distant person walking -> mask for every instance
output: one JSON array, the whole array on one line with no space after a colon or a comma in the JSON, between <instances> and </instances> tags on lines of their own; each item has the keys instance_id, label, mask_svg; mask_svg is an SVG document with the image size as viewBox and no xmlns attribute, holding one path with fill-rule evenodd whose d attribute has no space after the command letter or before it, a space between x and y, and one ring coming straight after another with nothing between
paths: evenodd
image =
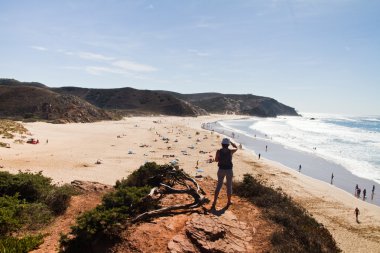
<instances>
[{"instance_id":1,"label":"distant person walking","mask_svg":"<svg viewBox=\"0 0 380 253\"><path fill-rule=\"evenodd\" d=\"M367 199L366 198L366 189L364 187L363 194L363 200Z\"/></svg>"},{"instance_id":2,"label":"distant person walking","mask_svg":"<svg viewBox=\"0 0 380 253\"><path fill-rule=\"evenodd\" d=\"M331 179L331 184L333 184L334 174L332 172Z\"/></svg>"},{"instance_id":3,"label":"distant person walking","mask_svg":"<svg viewBox=\"0 0 380 253\"><path fill-rule=\"evenodd\" d=\"M356 207L354 213L355 211L356 221L358 224L359 222L358 217L360 213L359 209Z\"/></svg>"},{"instance_id":4,"label":"distant person walking","mask_svg":"<svg viewBox=\"0 0 380 253\"><path fill-rule=\"evenodd\" d=\"M219 193L222 187L224 179L226 176L227 184L227 196L228 200L227 205L228 206L232 204L231 200L232 190L233 167L232 158L233 154L238 150L236 144L232 143L228 138L224 138L221 143L222 148L217 151L215 157L215 161L218 162L218 173L217 171L218 181L217 186L215 190L214 199L211 209L215 209L215 208ZM231 143L233 149L228 148Z\"/></svg>"},{"instance_id":5,"label":"distant person walking","mask_svg":"<svg viewBox=\"0 0 380 253\"><path fill-rule=\"evenodd\" d=\"M372 190L371 196L371 200L373 200L374 196L375 189L375 185L373 185Z\"/></svg>"},{"instance_id":6,"label":"distant person walking","mask_svg":"<svg viewBox=\"0 0 380 253\"><path fill-rule=\"evenodd\" d=\"M359 188L357 183L355 187L355 193L354 191L355 197L357 197L358 190Z\"/></svg>"},{"instance_id":7,"label":"distant person walking","mask_svg":"<svg viewBox=\"0 0 380 253\"><path fill-rule=\"evenodd\" d=\"M267 153L268 146L266 144L265 150Z\"/></svg>"},{"instance_id":8,"label":"distant person walking","mask_svg":"<svg viewBox=\"0 0 380 253\"><path fill-rule=\"evenodd\" d=\"M301 172L302 167L300 163L299 168L299 172Z\"/></svg>"},{"instance_id":9,"label":"distant person walking","mask_svg":"<svg viewBox=\"0 0 380 253\"><path fill-rule=\"evenodd\" d=\"M258 157L259 160L261 158L261 154L259 152Z\"/></svg>"}]
</instances>

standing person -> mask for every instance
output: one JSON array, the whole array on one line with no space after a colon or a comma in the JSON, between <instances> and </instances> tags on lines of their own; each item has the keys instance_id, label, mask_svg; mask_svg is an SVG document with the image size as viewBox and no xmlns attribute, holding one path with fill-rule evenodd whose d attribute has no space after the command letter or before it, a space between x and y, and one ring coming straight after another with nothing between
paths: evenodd
<instances>
[{"instance_id":1,"label":"standing person","mask_svg":"<svg viewBox=\"0 0 380 253\"><path fill-rule=\"evenodd\" d=\"M359 189L358 184L356 184L355 191L355 197L357 197L358 189Z\"/></svg>"},{"instance_id":2,"label":"standing person","mask_svg":"<svg viewBox=\"0 0 380 253\"><path fill-rule=\"evenodd\" d=\"M363 200L367 199L366 198L366 189L364 187L363 194Z\"/></svg>"},{"instance_id":3,"label":"standing person","mask_svg":"<svg viewBox=\"0 0 380 253\"><path fill-rule=\"evenodd\" d=\"M259 152L258 157L259 160L261 158L261 154Z\"/></svg>"},{"instance_id":4,"label":"standing person","mask_svg":"<svg viewBox=\"0 0 380 253\"><path fill-rule=\"evenodd\" d=\"M300 163L299 168L299 172L301 172L302 167Z\"/></svg>"},{"instance_id":5,"label":"standing person","mask_svg":"<svg viewBox=\"0 0 380 253\"><path fill-rule=\"evenodd\" d=\"M355 210L356 222L359 223L358 216L360 213L359 209L356 207Z\"/></svg>"},{"instance_id":6,"label":"standing person","mask_svg":"<svg viewBox=\"0 0 380 253\"><path fill-rule=\"evenodd\" d=\"M333 184L334 174L332 172L331 179L331 184Z\"/></svg>"},{"instance_id":7,"label":"standing person","mask_svg":"<svg viewBox=\"0 0 380 253\"><path fill-rule=\"evenodd\" d=\"M218 162L218 173L217 171L218 181L217 186L215 190L214 199L211 209L215 209L216 204L218 196L223 184L225 176L227 180L227 196L228 200L227 205L228 206L232 204L231 200L232 190L233 167L232 158L233 154L238 150L236 144L232 143L228 138L224 138L221 143L222 148L217 151L215 157L215 161ZM234 149L228 149L230 143Z\"/></svg>"},{"instance_id":8,"label":"standing person","mask_svg":"<svg viewBox=\"0 0 380 253\"><path fill-rule=\"evenodd\" d=\"M266 145L265 150L267 153L267 150L268 146Z\"/></svg>"},{"instance_id":9,"label":"standing person","mask_svg":"<svg viewBox=\"0 0 380 253\"><path fill-rule=\"evenodd\" d=\"M373 200L374 196L375 189L375 185L373 185L372 190L371 196L371 200Z\"/></svg>"}]
</instances>

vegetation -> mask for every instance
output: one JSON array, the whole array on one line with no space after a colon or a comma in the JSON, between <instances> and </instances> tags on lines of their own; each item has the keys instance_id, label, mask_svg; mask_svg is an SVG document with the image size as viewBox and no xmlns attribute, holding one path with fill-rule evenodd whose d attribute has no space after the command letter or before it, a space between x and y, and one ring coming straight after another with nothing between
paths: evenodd
<instances>
[{"instance_id":1,"label":"vegetation","mask_svg":"<svg viewBox=\"0 0 380 253\"><path fill-rule=\"evenodd\" d=\"M91 252L92 249L106 246L118 241L121 229L125 229L134 222L150 219L152 217L167 212L184 208L196 208L198 203L203 203L202 199L195 189L189 186L184 190L175 189L173 186L182 183L182 186L186 186L185 180L189 180L188 175L170 165L158 165L155 163L146 163L126 178L116 182L115 191L107 194L103 197L102 204L78 217L77 224L73 226L70 234L61 236L61 251L66 252ZM159 205L159 198L152 198L152 188L159 192L161 196L173 193L188 194L194 197L194 203L181 205L166 206L161 208Z\"/></svg>"},{"instance_id":2,"label":"vegetation","mask_svg":"<svg viewBox=\"0 0 380 253\"><path fill-rule=\"evenodd\" d=\"M282 193L264 185L264 184L247 174L244 178L242 182L238 182L234 184L235 195L236 194L247 199L254 204L263 209L264 215L278 225L280 229L273 234L271 240L273 247L272 252L341 252L337 246L335 241L327 229L308 214L307 211L292 201L291 198Z\"/></svg>"},{"instance_id":3,"label":"vegetation","mask_svg":"<svg viewBox=\"0 0 380 253\"><path fill-rule=\"evenodd\" d=\"M29 133L28 132L28 130L21 124L17 122L10 120L8 120L0 119L0 137L1 135L3 139L13 139L15 136L15 134L20 134L20 135ZM0 147L10 147L8 143L0 142ZM14 141L20 143L24 142L20 139L18 139Z\"/></svg>"},{"instance_id":4,"label":"vegetation","mask_svg":"<svg viewBox=\"0 0 380 253\"><path fill-rule=\"evenodd\" d=\"M23 125L17 122L10 120L8 120L0 119L0 135L2 135L4 139L5 138L11 139L14 137L14 133L22 134L26 134L28 131Z\"/></svg>"},{"instance_id":5,"label":"vegetation","mask_svg":"<svg viewBox=\"0 0 380 253\"><path fill-rule=\"evenodd\" d=\"M37 235L35 236L27 236L20 239L19 238L9 237L0 237L0 253L21 253L28 252L32 250L37 248L39 245L43 243L43 236L41 235Z\"/></svg>"},{"instance_id":6,"label":"vegetation","mask_svg":"<svg viewBox=\"0 0 380 253\"><path fill-rule=\"evenodd\" d=\"M103 252L120 240L121 231L127 229L139 217L147 213L155 213L160 206L157 199L151 197L152 189L167 185L169 190L176 191L172 186L174 181L181 175L169 165L158 165L154 163L146 163L126 178L116 182L113 192L107 194L103 197L102 204L78 217L76 225L72 227L70 234L61 236L61 252L92 252L94 248ZM331 234L302 208L294 203L289 197L282 193L266 186L249 175L245 175L244 180L234 184L235 191L238 195L247 199L262 209L265 216L275 223L278 228L272 236L271 240L273 247L271 252L340 252ZM161 187L160 194L164 193Z\"/></svg>"},{"instance_id":7,"label":"vegetation","mask_svg":"<svg viewBox=\"0 0 380 253\"><path fill-rule=\"evenodd\" d=\"M151 199L147 200L145 198L149 193L151 188L158 185L160 181L160 173L169 165L160 166L155 163L147 163L132 173L128 178L116 182L115 191L107 194L103 197L102 204L98 206L94 209L84 213L77 218L77 224L73 226L70 234L61 236L61 251L66 252L88 252L95 247L99 247L98 242L103 245L111 244L118 241L121 229L124 229L129 226L127 221L141 213L158 208L158 202Z\"/></svg>"},{"instance_id":8,"label":"vegetation","mask_svg":"<svg viewBox=\"0 0 380 253\"><path fill-rule=\"evenodd\" d=\"M20 172L15 175L5 172L0 172L0 252L27 252L35 248L44 241L41 235L28 236L21 238L17 238L10 236L16 233L31 231L38 229L50 223L55 216L64 212L68 206L70 198L75 193L74 189L67 185L61 186L53 185L50 178L45 177L41 173L26 173Z\"/></svg>"}]
</instances>

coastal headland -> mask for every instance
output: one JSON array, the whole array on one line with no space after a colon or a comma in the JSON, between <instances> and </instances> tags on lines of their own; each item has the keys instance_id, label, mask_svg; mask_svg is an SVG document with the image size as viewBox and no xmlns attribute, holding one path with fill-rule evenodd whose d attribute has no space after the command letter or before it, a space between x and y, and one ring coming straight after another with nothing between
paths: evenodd
<instances>
[{"instance_id":1,"label":"coastal headland","mask_svg":"<svg viewBox=\"0 0 380 253\"><path fill-rule=\"evenodd\" d=\"M52 178L55 183L69 183L74 180L96 181L101 183L113 185L117 180L127 176L145 162L169 163L177 159L179 166L192 176L199 174L216 179L217 167L215 163L210 163L220 145L223 135L205 130L201 128L202 123L213 122L217 120L238 118L242 116L226 115L213 115L194 117L169 117L165 116L143 117L129 117L119 121L106 121L90 123L51 124L42 122L24 123L31 135L26 137L38 139L39 144L15 143L10 140L4 140L9 142L10 148L2 148L0 158L1 170L16 173L20 170L35 172L41 171L45 175ZM234 180L240 180L246 172L260 178L274 188L279 188L307 210L330 231L341 249L345 252L379 252L380 244L380 207L367 203L336 187L301 174L282 165L263 159L259 160L248 150L239 150L234 157ZM360 210L359 223L356 222L354 211L357 206Z\"/></svg>"}]
</instances>

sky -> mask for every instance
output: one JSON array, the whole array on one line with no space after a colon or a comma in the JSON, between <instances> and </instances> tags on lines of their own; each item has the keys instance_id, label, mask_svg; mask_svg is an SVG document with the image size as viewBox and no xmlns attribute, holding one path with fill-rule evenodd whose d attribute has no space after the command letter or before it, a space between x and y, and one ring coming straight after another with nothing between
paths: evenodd
<instances>
[{"instance_id":1,"label":"sky","mask_svg":"<svg viewBox=\"0 0 380 253\"><path fill-rule=\"evenodd\" d=\"M250 94L271 97L302 112L316 112L352 115L380 115L380 0L167 0L0 0L0 78L11 78L21 81L36 81L51 87L74 86L93 88L108 88L131 87L139 89L168 90L183 93L218 92L233 94Z\"/></svg>"}]
</instances>

